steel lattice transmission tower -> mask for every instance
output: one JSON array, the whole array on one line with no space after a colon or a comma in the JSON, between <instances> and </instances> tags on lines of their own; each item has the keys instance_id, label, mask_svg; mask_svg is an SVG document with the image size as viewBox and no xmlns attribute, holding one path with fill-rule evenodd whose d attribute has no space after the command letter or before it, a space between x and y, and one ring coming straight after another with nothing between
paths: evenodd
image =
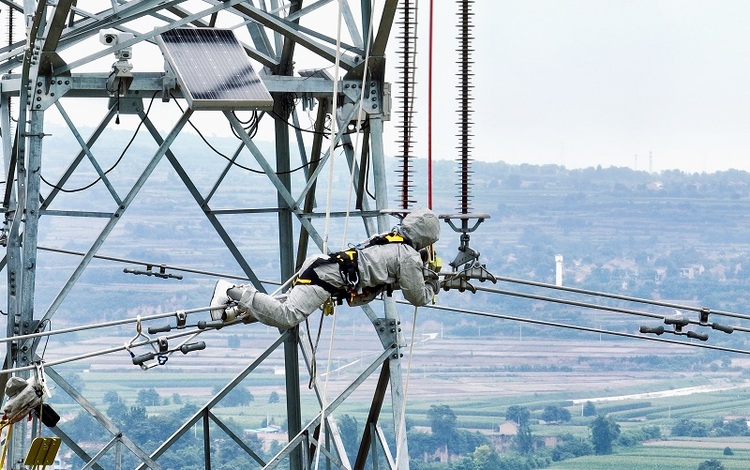
<instances>
[{"instance_id":1,"label":"steel lattice transmission tower","mask_svg":"<svg viewBox=\"0 0 750 470\"><path fill-rule=\"evenodd\" d=\"M140 195L151 183L157 167L170 169L166 184L182 185L186 200L175 201L175 208L192 205L202 217L202 223L222 242L245 281L266 290L258 275L257 256L226 219L261 225L271 222L277 228L278 280L289 279L306 256L320 251L325 244L323 204L316 205L316 194L337 152L344 155L358 203L353 215L361 221L361 230L367 234L388 230L395 223L384 212L388 207L383 131L391 105L390 87L386 80L386 50L399 3L395 0L358 2L237 0L214 1L148 0L77 2L73 0L41 1L3 1L3 7L19 38L0 48L0 122L4 168L2 241L6 249L1 263L7 279L7 333L4 383L11 373L28 377L39 357L39 342L23 337L45 328L55 319L76 311L75 293L94 265L127 258L129 245L115 236L134 206L149 205ZM380 339L384 351L351 386L353 390L369 374L380 372L356 462L347 462L332 422L321 435L320 417L303 423L299 371L303 352L297 329L282 333L267 349L283 348L285 361L289 444L263 468L287 465L293 469L310 468L316 447L328 448L322 458L336 468L362 468L374 449L384 450L395 468L408 469L403 413L399 321L393 300L387 298L381 311L364 308ZM273 101L255 108L227 103L204 110L186 96L186 76L164 61L160 37L179 28L231 29ZM142 468L160 468L159 457L195 423L203 423L206 469L211 465L209 422L226 429L210 410L265 358L261 355L154 452L146 453L89 402L52 366L46 366L47 375L79 402L112 437L109 446L123 447L137 456ZM176 149L178 140L200 119L220 124L236 133L238 145L211 181L187 168ZM116 166L129 159L129 144L123 144L120 161L96 151L95 145L121 120L135 122L153 146L135 178L122 178ZM62 254L74 260L53 290L38 291L38 268L53 263ZM398 456L378 436L378 415L390 389ZM222 190L266 184L274 197L261 201L219 199ZM30 430L25 426L13 434L8 459L13 468L23 468L21 461L29 446ZM172 266L144 263L130 272L165 278L178 276ZM101 468L95 456L80 448L58 428L53 431L92 468ZM64 146L45 130L51 113L67 128ZM77 233L69 228L86 225L94 227L91 238L64 239ZM239 154L257 166L261 174L238 171ZM350 388L327 404L324 421L351 392ZM80 113L99 115L98 125L77 125ZM57 246L40 246L40 233L55 232ZM255 135L272 135L273 149L259 145ZM329 214L334 220L347 214L340 203ZM95 288L117 290L103 275ZM137 64L147 57L156 67L147 72ZM313 119L309 130L299 123L306 111ZM90 185L78 185L80 173L93 176ZM216 280L198 268L197 275L205 274L205 286ZM240 120L239 111L252 114L249 122ZM158 289L153 289L153 296L171 295Z\"/></svg>"}]
</instances>

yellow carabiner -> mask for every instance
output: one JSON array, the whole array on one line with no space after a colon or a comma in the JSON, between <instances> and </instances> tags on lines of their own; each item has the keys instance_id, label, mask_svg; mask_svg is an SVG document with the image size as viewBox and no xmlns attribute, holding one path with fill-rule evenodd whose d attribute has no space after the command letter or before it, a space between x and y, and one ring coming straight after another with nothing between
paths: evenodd
<instances>
[{"instance_id":1,"label":"yellow carabiner","mask_svg":"<svg viewBox=\"0 0 750 470\"><path fill-rule=\"evenodd\" d=\"M333 315L335 312L335 305L331 296L323 303L322 307L323 313L326 316Z\"/></svg>"}]
</instances>

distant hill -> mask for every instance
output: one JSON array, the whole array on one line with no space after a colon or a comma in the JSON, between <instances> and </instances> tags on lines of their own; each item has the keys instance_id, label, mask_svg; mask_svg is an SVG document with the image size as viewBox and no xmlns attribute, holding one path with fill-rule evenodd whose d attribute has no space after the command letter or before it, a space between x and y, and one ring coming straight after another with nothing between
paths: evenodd
<instances>
[{"instance_id":1,"label":"distant hill","mask_svg":"<svg viewBox=\"0 0 750 470\"><path fill-rule=\"evenodd\" d=\"M471 236L471 247L479 251L489 270L500 275L543 282L554 282L555 254L563 255L565 285L648 298L673 299L714 308L743 311L748 304L747 282L750 277L750 243L749 239L750 173L735 170L706 174L667 171L656 174L624 168L593 168L570 170L558 165L515 165L477 161L472 163L472 211L491 215ZM169 164L164 159L103 247L99 254L198 268L217 273L242 274ZM83 279L89 290L71 292L81 315L94 317L131 315L145 308L181 308L202 303L214 278L187 274L182 282L122 274L123 266L97 261ZM274 214L228 215L220 217L242 251L249 253L260 278L277 279L279 269ZM237 148L237 139L207 138L213 149L194 134L185 133L171 148L177 159L206 195L226 164L225 158ZM158 146L140 133L118 164L118 159L131 133L120 130L96 143L92 151L114 170L109 174L121 196L127 192ZM210 201L212 209L274 207L277 199L265 176L250 174L246 169L233 169L219 192ZM84 252L101 228L101 220L86 221L71 227L57 218L47 218L40 234L40 245ZM433 167L434 209L448 215L458 210L457 162L436 160ZM79 260L68 255L46 254L40 261L40 302L47 302ZM100 182L87 191L60 195L52 208L82 207L94 211L113 210L113 202ZM76 153L77 143L69 141L51 147L52 138L45 140L46 154L42 174L52 182L68 162L58 153ZM413 196L417 206L427 204L426 160L414 159ZM506 298L502 304L510 310L533 310L556 315L569 311L558 306ZM445 225L438 249L446 264L455 256L460 239ZM66 184L66 188L83 187L97 177L90 165L85 166ZM388 157L390 198L396 208L399 160ZM348 178L343 157L336 157L335 189L345 188ZM327 177L320 181L316 211L324 212ZM239 162L255 172L261 168L245 151ZM332 199L336 210L346 210L346 193ZM362 230L353 226L347 237L354 242L364 236ZM301 169L291 175L295 188L304 183ZM100 293L95 287L114 282L119 288ZM155 297L148 293L166 288L173 294ZM338 225L333 228L332 241L344 231ZM257 144L267 152L271 144ZM51 129L53 136L65 134Z\"/></svg>"}]
</instances>

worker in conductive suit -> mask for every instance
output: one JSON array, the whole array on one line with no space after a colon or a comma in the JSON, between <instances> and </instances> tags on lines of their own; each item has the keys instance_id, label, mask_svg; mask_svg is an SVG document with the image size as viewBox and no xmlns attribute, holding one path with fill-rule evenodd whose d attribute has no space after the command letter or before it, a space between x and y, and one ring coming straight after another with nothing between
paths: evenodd
<instances>
[{"instance_id":1,"label":"worker in conductive suit","mask_svg":"<svg viewBox=\"0 0 750 470\"><path fill-rule=\"evenodd\" d=\"M299 324L314 311L328 302L346 300L351 305L360 305L368 302L384 291L389 294L393 290L400 289L405 299L415 306L425 305L434 298L440 287L437 274L426 268L426 262L434 252L432 245L439 239L440 225L437 217L430 209L416 209L406 215L399 226L389 233L375 236L351 249L329 255L319 255L308 258L293 281L291 289L283 296L276 297L260 292L253 285L235 285L223 280L217 281L211 301L211 316L215 320L252 322L256 321L283 329L289 329Z\"/></svg>"}]
</instances>

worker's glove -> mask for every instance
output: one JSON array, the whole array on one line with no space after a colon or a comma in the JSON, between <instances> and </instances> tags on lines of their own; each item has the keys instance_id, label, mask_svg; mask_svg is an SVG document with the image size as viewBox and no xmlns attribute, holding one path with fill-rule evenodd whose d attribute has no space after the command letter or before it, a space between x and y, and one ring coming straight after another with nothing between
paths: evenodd
<instances>
[{"instance_id":1,"label":"worker's glove","mask_svg":"<svg viewBox=\"0 0 750 470\"><path fill-rule=\"evenodd\" d=\"M425 284L428 285L432 288L433 294L437 294L440 288L440 283L438 274L430 269L424 268L423 271L423 275Z\"/></svg>"},{"instance_id":2,"label":"worker's glove","mask_svg":"<svg viewBox=\"0 0 750 470\"><path fill-rule=\"evenodd\" d=\"M419 252L423 265L424 263L425 265L429 262L430 258L430 253L427 247L420 249Z\"/></svg>"}]
</instances>

